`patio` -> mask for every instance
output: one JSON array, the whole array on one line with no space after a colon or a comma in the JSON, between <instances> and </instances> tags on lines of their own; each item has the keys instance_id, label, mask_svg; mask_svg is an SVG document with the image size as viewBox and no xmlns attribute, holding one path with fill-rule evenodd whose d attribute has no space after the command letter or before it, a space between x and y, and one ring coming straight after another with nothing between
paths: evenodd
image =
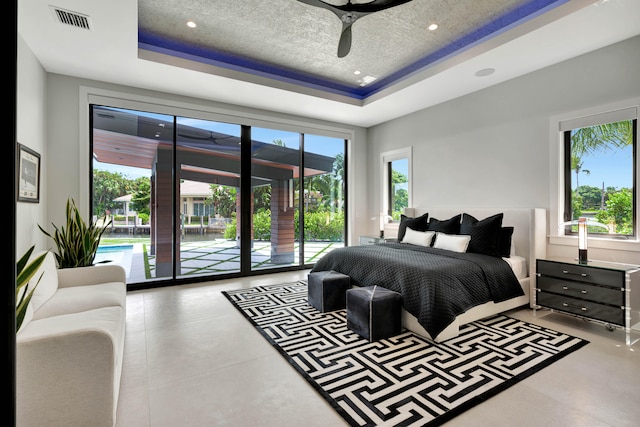
<instances>
[{"instance_id":1,"label":"patio","mask_svg":"<svg viewBox=\"0 0 640 427\"><path fill-rule=\"evenodd\" d=\"M190 241L181 243L180 249L181 261L179 277L200 275L204 276L235 272L240 272L240 249L233 240L221 239ZM109 245L101 246L101 250L106 252L100 256L96 256L96 261L107 259L124 267L127 273L127 283L139 283L155 279L155 256L144 253L145 244L136 243L127 246L119 245ZM295 253L294 262L290 264L278 264L271 262L271 241L254 241L251 253L251 261L252 269L259 270L299 264L299 246L296 242L294 247ZM304 242L305 251L304 256L305 263L312 263L328 252L336 248L344 246L344 242Z\"/></svg>"}]
</instances>

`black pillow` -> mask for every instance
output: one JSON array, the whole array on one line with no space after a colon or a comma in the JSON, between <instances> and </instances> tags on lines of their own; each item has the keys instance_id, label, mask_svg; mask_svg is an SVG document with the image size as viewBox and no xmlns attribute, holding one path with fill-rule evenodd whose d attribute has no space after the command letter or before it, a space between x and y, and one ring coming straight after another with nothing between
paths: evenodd
<instances>
[{"instance_id":1,"label":"black pillow","mask_svg":"<svg viewBox=\"0 0 640 427\"><path fill-rule=\"evenodd\" d=\"M427 230L432 231L441 232L447 234L459 234L460 230L460 226L461 214L459 214L447 220L439 220L435 218L430 218L429 223Z\"/></svg>"},{"instance_id":2,"label":"black pillow","mask_svg":"<svg viewBox=\"0 0 640 427\"><path fill-rule=\"evenodd\" d=\"M501 257L509 258L511 253L511 246L512 238L514 227L502 227L500 231L498 250Z\"/></svg>"},{"instance_id":3,"label":"black pillow","mask_svg":"<svg viewBox=\"0 0 640 427\"><path fill-rule=\"evenodd\" d=\"M500 234L503 217L503 212L486 218L480 221L468 214L464 213L460 227L460 234L471 235L471 239L466 252L476 253L499 257L500 255L499 248Z\"/></svg>"},{"instance_id":4,"label":"black pillow","mask_svg":"<svg viewBox=\"0 0 640 427\"><path fill-rule=\"evenodd\" d=\"M399 225L397 238L400 243L403 239L406 232L406 228L408 227L416 231L426 231L428 226L428 213L427 213L415 218L408 217L401 213L401 221Z\"/></svg>"}]
</instances>

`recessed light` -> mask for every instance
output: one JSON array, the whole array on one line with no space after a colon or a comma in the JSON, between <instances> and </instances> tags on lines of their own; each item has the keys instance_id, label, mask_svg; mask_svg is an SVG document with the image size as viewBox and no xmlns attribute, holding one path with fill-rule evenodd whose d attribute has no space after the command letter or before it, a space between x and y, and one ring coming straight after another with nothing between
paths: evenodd
<instances>
[{"instance_id":1,"label":"recessed light","mask_svg":"<svg viewBox=\"0 0 640 427\"><path fill-rule=\"evenodd\" d=\"M492 68L486 68L480 70L475 73L475 76L480 77L488 76L494 73L496 69Z\"/></svg>"},{"instance_id":2,"label":"recessed light","mask_svg":"<svg viewBox=\"0 0 640 427\"><path fill-rule=\"evenodd\" d=\"M433 23L429 25L428 28L430 31L434 31L438 28L438 24L434 23Z\"/></svg>"},{"instance_id":3,"label":"recessed light","mask_svg":"<svg viewBox=\"0 0 640 427\"><path fill-rule=\"evenodd\" d=\"M191 28L195 28L197 26L195 22L193 21L188 21L186 24L187 26Z\"/></svg>"},{"instance_id":4,"label":"recessed light","mask_svg":"<svg viewBox=\"0 0 640 427\"><path fill-rule=\"evenodd\" d=\"M355 71L354 72L355 75L360 75L361 73L361 71L357 70Z\"/></svg>"}]
</instances>

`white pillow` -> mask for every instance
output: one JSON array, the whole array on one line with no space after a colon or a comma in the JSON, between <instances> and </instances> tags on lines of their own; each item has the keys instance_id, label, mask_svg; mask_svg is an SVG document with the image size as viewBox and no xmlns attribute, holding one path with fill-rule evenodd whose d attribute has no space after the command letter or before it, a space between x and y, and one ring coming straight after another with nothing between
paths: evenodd
<instances>
[{"instance_id":1,"label":"white pillow","mask_svg":"<svg viewBox=\"0 0 640 427\"><path fill-rule=\"evenodd\" d=\"M435 241L433 247L462 253L466 252L471 236L469 235L455 235L436 232Z\"/></svg>"},{"instance_id":2,"label":"white pillow","mask_svg":"<svg viewBox=\"0 0 640 427\"><path fill-rule=\"evenodd\" d=\"M423 246L431 247L431 242L433 241L434 231L427 231L423 232L417 231L407 227L402 243L406 243Z\"/></svg>"}]
</instances>

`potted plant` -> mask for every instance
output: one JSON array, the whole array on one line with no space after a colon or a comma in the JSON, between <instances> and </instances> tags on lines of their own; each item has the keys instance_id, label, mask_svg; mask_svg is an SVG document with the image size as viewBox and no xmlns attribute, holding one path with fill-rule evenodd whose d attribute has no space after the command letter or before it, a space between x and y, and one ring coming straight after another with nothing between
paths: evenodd
<instances>
[{"instance_id":1,"label":"potted plant","mask_svg":"<svg viewBox=\"0 0 640 427\"><path fill-rule=\"evenodd\" d=\"M66 207L66 226L59 227L52 223L55 230L52 235L39 225L41 231L55 242L58 252L54 252L59 268L71 268L89 266L93 265L95 257L99 244L102 235L111 222L111 220L105 224L106 216L103 219L103 226L98 226L96 222L92 222L86 223L81 216L77 208L73 199L69 197Z\"/></svg>"},{"instance_id":2,"label":"potted plant","mask_svg":"<svg viewBox=\"0 0 640 427\"><path fill-rule=\"evenodd\" d=\"M45 252L29 262L29 260L35 247L34 245L17 261L16 276L17 274L16 285L16 332L20 329L24 319L28 305L36 288L39 283L43 273L40 276L31 290L29 290L29 283L31 279L39 269L45 258L48 252Z\"/></svg>"}]
</instances>

